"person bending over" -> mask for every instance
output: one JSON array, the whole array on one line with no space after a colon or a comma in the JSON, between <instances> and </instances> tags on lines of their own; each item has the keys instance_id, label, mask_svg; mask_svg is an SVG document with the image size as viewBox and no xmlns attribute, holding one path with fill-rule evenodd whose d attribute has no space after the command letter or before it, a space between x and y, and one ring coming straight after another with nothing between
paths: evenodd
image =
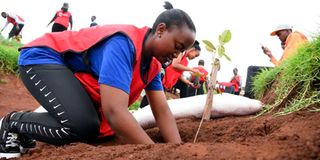
<instances>
[{"instance_id":1,"label":"person bending over","mask_svg":"<svg viewBox=\"0 0 320 160\"><path fill-rule=\"evenodd\" d=\"M174 58L178 57L178 53L183 52L191 47L195 40L196 28L188 14L179 9L170 9L161 13L154 22L152 28L146 27L139 28L132 25L108 25L84 28L79 31L67 31L55 33L48 33L22 47L18 62L21 78L26 87L35 98L48 112L43 113L15 111L8 114L2 119L0 131L0 153L2 157L16 157L20 155L19 147L34 147L33 139L56 145L61 145L73 142L81 142L107 136L114 135L125 143L153 144L154 143L128 110L129 106L138 99L142 90L145 89L156 121L164 140L171 143L182 143L175 120L168 106L162 87L160 76L161 65L167 64Z\"/></svg>"}]
</instances>

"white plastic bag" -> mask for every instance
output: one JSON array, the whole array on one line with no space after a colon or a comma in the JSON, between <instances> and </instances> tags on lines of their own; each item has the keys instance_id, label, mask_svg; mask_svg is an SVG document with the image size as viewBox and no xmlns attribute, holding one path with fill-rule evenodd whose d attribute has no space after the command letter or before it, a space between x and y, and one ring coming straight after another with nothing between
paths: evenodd
<instances>
[{"instance_id":1,"label":"white plastic bag","mask_svg":"<svg viewBox=\"0 0 320 160\"><path fill-rule=\"evenodd\" d=\"M250 99L246 97L234 95L232 94L225 93L221 94L215 94L213 98L213 106L211 112L211 117L221 117L233 115L236 116L245 115L249 115L257 112L262 109L262 103L259 101L254 99ZM195 116L196 117L201 118L203 113L207 95L200 95L196 96L178 99L168 100L169 107L173 114L176 119L179 118ZM155 126L155 120L152 114L150 106L148 105L142 109L136 110L133 114L136 119L143 128L149 128Z\"/></svg>"}]
</instances>

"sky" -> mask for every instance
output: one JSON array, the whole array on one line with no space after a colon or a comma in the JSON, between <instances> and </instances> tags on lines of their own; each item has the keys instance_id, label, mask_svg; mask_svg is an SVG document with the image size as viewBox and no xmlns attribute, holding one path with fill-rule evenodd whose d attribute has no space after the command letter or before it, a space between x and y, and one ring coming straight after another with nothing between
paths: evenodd
<instances>
[{"instance_id":1,"label":"sky","mask_svg":"<svg viewBox=\"0 0 320 160\"><path fill-rule=\"evenodd\" d=\"M221 58L221 67L217 77L217 81L229 81L233 75L232 69L237 67L244 86L246 79L247 67L251 65L266 66L273 66L266 55L264 55L261 49L260 43L269 48L277 59L281 58L282 50L280 46L280 40L274 36L270 36L270 32L279 24L287 24L292 25L294 30L304 33L310 40L319 33L320 21L320 1L316 0L199 0L195 1L191 0L169 0L175 8L183 9L192 18L197 30L196 39L200 41L205 40L210 40L214 44L218 44L218 35L228 28L232 32L232 37L231 42L225 45L226 53L232 60L231 62ZM0 0L0 11L12 12L17 14L25 20L25 26L22 32L23 38L22 42L27 43L36 38L46 33L51 31L52 23L48 28L47 25L54 15L57 10L59 10L64 2L68 2L70 7L69 10L72 13L74 25L73 30L77 30L90 26L90 17L94 14L97 18L96 22L100 25L107 24L132 24L140 27L147 26L151 26L159 14L164 11L163 4L164 0L115 0L111 1L103 0ZM189 67L196 67L199 59L205 59L205 69L211 71L212 54L206 50L203 43L201 43L202 51L199 57L189 62ZM10 24L2 34L6 37L12 26ZM0 29L5 24L5 20L1 16L0 21Z\"/></svg>"}]
</instances>

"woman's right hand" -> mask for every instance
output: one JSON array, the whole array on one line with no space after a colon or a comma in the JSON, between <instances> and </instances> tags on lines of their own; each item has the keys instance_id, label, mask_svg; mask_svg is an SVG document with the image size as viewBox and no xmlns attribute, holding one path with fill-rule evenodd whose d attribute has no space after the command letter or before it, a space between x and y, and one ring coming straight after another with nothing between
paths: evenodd
<instances>
[{"instance_id":1,"label":"woman's right hand","mask_svg":"<svg viewBox=\"0 0 320 160\"><path fill-rule=\"evenodd\" d=\"M194 84L190 82L189 84L192 88L196 89L200 88L201 85L198 83L199 84Z\"/></svg>"}]
</instances>

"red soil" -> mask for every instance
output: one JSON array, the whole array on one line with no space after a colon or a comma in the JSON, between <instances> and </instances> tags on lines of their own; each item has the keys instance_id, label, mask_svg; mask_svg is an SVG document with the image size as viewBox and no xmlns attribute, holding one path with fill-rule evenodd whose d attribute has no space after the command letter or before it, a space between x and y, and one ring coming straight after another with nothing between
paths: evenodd
<instances>
[{"instance_id":1,"label":"red soil","mask_svg":"<svg viewBox=\"0 0 320 160\"><path fill-rule=\"evenodd\" d=\"M36 148L23 155L20 159L40 160L45 159L53 160L60 159L99 159L103 160L108 159L116 159L120 160L129 159L193 159L278 159L320 159L320 112L311 112L303 111L289 115L276 117L271 115L266 115L255 118L251 116L237 117L228 117L211 120L203 124L196 143L192 143L200 120L192 117L177 120L180 133L182 138L185 143L181 144L163 144L158 128L147 129L147 132L157 144L151 145L135 145L129 144L123 145L115 138L98 143L93 144L75 143L59 147L39 142ZM0 115L1 117L13 110L30 110L34 109L39 105L28 92L20 81L16 76L0 74Z\"/></svg>"}]
</instances>

